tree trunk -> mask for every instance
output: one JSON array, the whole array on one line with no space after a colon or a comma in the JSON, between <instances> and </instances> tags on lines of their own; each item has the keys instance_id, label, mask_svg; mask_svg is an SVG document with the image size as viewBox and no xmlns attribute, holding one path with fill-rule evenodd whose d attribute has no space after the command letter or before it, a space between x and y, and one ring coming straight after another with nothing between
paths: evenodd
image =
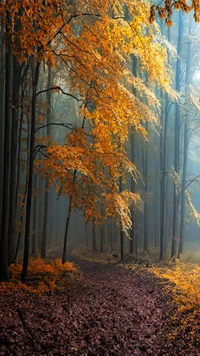
<instances>
[{"instance_id":1,"label":"tree trunk","mask_svg":"<svg viewBox=\"0 0 200 356\"><path fill-rule=\"evenodd\" d=\"M149 238L148 233L148 209L147 205L148 205L147 201L148 185L148 150L147 143L145 143L144 154L144 172L145 190L145 195L144 214L144 247L143 245L144 252L148 252ZM146 123L146 130L148 133L148 123Z\"/></svg>"},{"instance_id":2,"label":"tree trunk","mask_svg":"<svg viewBox=\"0 0 200 356\"><path fill-rule=\"evenodd\" d=\"M122 229L122 225L120 222L120 260L123 261L124 257L124 235ZM122 191L122 177L120 177L119 189L121 193Z\"/></svg>"},{"instance_id":3,"label":"tree trunk","mask_svg":"<svg viewBox=\"0 0 200 356\"><path fill-rule=\"evenodd\" d=\"M92 247L93 251L97 251L96 234L96 228L95 223L96 222L92 221Z\"/></svg>"},{"instance_id":4,"label":"tree trunk","mask_svg":"<svg viewBox=\"0 0 200 356\"><path fill-rule=\"evenodd\" d=\"M24 248L23 267L21 275L21 279L22 283L26 283L26 278L29 259L29 249L30 231L31 209L32 198L33 178L34 151L35 132L36 112L36 94L37 86L39 75L40 62L37 62L36 66L33 65L33 74L32 91L33 89L32 98L32 119L31 123L30 144L30 150L29 155L30 153L29 162L29 171L28 188L27 197L26 218L25 235Z\"/></svg>"},{"instance_id":5,"label":"tree trunk","mask_svg":"<svg viewBox=\"0 0 200 356\"><path fill-rule=\"evenodd\" d=\"M189 141L187 117L185 117L184 128L184 141L183 145L184 149L183 156L183 170L182 183L182 187L181 198L182 196L181 203L181 215L180 236L180 240L178 254L179 258L183 251L184 236L185 218L185 209L186 211L185 204L185 189L187 173L188 150L188 145ZM190 71L191 57L191 44L190 40L187 41L189 41L187 50L186 69L186 99L188 95L188 86L190 82L191 70ZM191 20L190 18L189 27L189 39L191 35L191 31L192 23L191 25Z\"/></svg>"},{"instance_id":6,"label":"tree trunk","mask_svg":"<svg viewBox=\"0 0 200 356\"><path fill-rule=\"evenodd\" d=\"M68 233L69 225L70 220L71 216L72 209L71 204L71 198L70 196L69 201L68 213L67 217L65 230L64 241L63 251L62 260L63 265L66 261L67 244Z\"/></svg>"},{"instance_id":7,"label":"tree trunk","mask_svg":"<svg viewBox=\"0 0 200 356\"><path fill-rule=\"evenodd\" d=\"M104 252L104 241L105 229L103 224L101 227L101 238L100 251L103 252Z\"/></svg>"},{"instance_id":8,"label":"tree trunk","mask_svg":"<svg viewBox=\"0 0 200 356\"><path fill-rule=\"evenodd\" d=\"M130 234L131 239L130 240L129 251L131 255L133 254L137 255L137 245L135 229L135 224L136 218L134 209L132 207L131 211L132 219L132 228ZM131 136L131 162L135 164L135 140L134 133L132 133ZM135 193L136 189L135 188L135 182L132 178L131 183L131 192L134 193Z\"/></svg>"},{"instance_id":9,"label":"tree trunk","mask_svg":"<svg viewBox=\"0 0 200 356\"><path fill-rule=\"evenodd\" d=\"M165 120L162 120L161 125L162 127L160 137L160 167L161 171L160 188L160 252L159 259L163 261L164 255L164 237L165 215L165 195L166 167L166 160L167 140L167 136L168 114L168 96L166 93L165 114ZM164 110L161 110L161 119L164 115ZM162 109L164 105L164 104L163 100L162 101ZM163 93L162 92L161 97L163 99Z\"/></svg>"},{"instance_id":10,"label":"tree trunk","mask_svg":"<svg viewBox=\"0 0 200 356\"><path fill-rule=\"evenodd\" d=\"M0 27L0 118L1 116L0 125L0 227L1 225L2 204L3 188L3 164L4 144L4 122L3 117L4 119L5 95L5 56L3 39L4 33L4 28L3 19L1 19Z\"/></svg>"},{"instance_id":11,"label":"tree trunk","mask_svg":"<svg viewBox=\"0 0 200 356\"><path fill-rule=\"evenodd\" d=\"M19 94L20 86L21 68L15 56L13 59L13 83L12 106L12 119L11 142L11 151L10 174L10 196L9 217L8 240L8 261L9 265L14 262L15 256L14 257L15 249L15 235L16 213L17 207L16 194L17 172L17 162L16 158L18 133L18 116Z\"/></svg>"},{"instance_id":12,"label":"tree trunk","mask_svg":"<svg viewBox=\"0 0 200 356\"><path fill-rule=\"evenodd\" d=\"M44 211L43 230L42 237L42 241L41 258L46 258L47 240L48 220L49 200L49 181L48 176L45 183L45 192ZM47 91L47 103L48 107L47 112L47 125L49 125L51 120L50 121L51 111L51 91ZM49 88L51 87L52 77L52 73L50 65L48 68L48 79L47 88ZM50 126L47 126L47 136L50 136Z\"/></svg>"},{"instance_id":13,"label":"tree trunk","mask_svg":"<svg viewBox=\"0 0 200 356\"><path fill-rule=\"evenodd\" d=\"M9 208L9 204L10 172L10 132L12 116L12 54L10 46L10 42L7 38L7 49L5 65L6 70L5 77L5 111L4 136L4 145L3 168L3 186L2 205L1 226L0 249L0 282L8 280L8 230ZM11 18L7 12L7 20L9 24ZM6 30L7 33L7 27Z\"/></svg>"},{"instance_id":14,"label":"tree trunk","mask_svg":"<svg viewBox=\"0 0 200 356\"><path fill-rule=\"evenodd\" d=\"M173 218L172 235L172 239L171 258L175 256L176 255L177 247L178 222L178 196L177 192L178 188L175 182L174 183L173 206ZM176 91L180 93L181 77L180 79L181 71L181 65L180 54L181 50L182 34L183 28L182 11L179 11L178 18L178 35L177 52L178 58L177 56L176 73ZM176 103L175 114L175 148L174 146L175 151L175 155L174 166L175 172L178 176L179 174L179 164L180 142L180 109L178 103Z\"/></svg>"},{"instance_id":15,"label":"tree trunk","mask_svg":"<svg viewBox=\"0 0 200 356\"><path fill-rule=\"evenodd\" d=\"M132 207L131 211L132 219L132 227L130 235L131 238L130 241L129 251L131 255L133 254L137 255L137 243L135 229L136 218L134 209ZM136 144L135 142L136 138L134 132L132 132L131 135L131 161L134 165L135 164L136 158ZM135 77L137 76L137 59L134 55L132 58L132 72ZM131 183L131 192L134 193L135 193L136 189L135 186L135 182L132 178ZM135 88L133 88L132 91L135 97L136 95L137 97L137 93Z\"/></svg>"},{"instance_id":16,"label":"tree trunk","mask_svg":"<svg viewBox=\"0 0 200 356\"><path fill-rule=\"evenodd\" d=\"M37 214L37 200L36 191L34 196L33 203L33 225L32 242L32 249L31 254L32 256L36 254L36 234L37 226L36 228ZM37 188L37 176L38 175L34 174L34 188L35 192Z\"/></svg>"},{"instance_id":17,"label":"tree trunk","mask_svg":"<svg viewBox=\"0 0 200 356\"><path fill-rule=\"evenodd\" d=\"M88 234L87 227L85 224L85 240L87 248L89 245L89 241Z\"/></svg>"}]
</instances>

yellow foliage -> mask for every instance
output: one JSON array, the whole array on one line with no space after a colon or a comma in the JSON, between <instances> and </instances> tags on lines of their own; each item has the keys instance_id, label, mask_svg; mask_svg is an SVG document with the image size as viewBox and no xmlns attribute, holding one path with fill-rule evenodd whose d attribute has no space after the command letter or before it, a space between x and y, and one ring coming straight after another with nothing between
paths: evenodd
<instances>
[{"instance_id":1,"label":"yellow foliage","mask_svg":"<svg viewBox=\"0 0 200 356\"><path fill-rule=\"evenodd\" d=\"M177 260L175 264L165 268L155 267L150 270L157 276L161 278L166 278L174 284L165 286L168 291L172 290L173 294L174 301L178 304L180 311L183 311L192 309L197 310L200 306L200 266L196 264L192 263L185 263L181 261Z\"/></svg>"},{"instance_id":2,"label":"yellow foliage","mask_svg":"<svg viewBox=\"0 0 200 356\"><path fill-rule=\"evenodd\" d=\"M21 283L20 278L22 269L22 265L19 261L9 267L9 272L11 276L10 281L0 284L0 293L7 293L15 291L27 291L33 293L39 294L44 293L58 289L63 288L65 285L68 277L75 273L78 273L78 269L73 263L68 261L63 265L61 259L44 260L40 258L32 258L29 265L28 269L27 278L27 284Z\"/></svg>"}]
</instances>

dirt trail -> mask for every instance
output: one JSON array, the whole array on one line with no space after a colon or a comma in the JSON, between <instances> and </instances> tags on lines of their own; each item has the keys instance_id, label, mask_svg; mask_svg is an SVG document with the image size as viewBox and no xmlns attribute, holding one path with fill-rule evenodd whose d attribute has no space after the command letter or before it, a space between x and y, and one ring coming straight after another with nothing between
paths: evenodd
<instances>
[{"instance_id":1,"label":"dirt trail","mask_svg":"<svg viewBox=\"0 0 200 356\"><path fill-rule=\"evenodd\" d=\"M100 264L77 260L83 272L83 277L81 281L71 282L64 293L59 293L41 296L18 293L14 295L0 296L0 355L54 355L58 356L65 355L115 356L150 355L179 355L173 350L172 354L166 346L165 336L169 318L174 309L169 296L164 295L156 279L144 274L138 275L132 271L128 271L122 268L107 264ZM19 309L22 313L24 322L20 316Z\"/></svg>"}]
</instances>

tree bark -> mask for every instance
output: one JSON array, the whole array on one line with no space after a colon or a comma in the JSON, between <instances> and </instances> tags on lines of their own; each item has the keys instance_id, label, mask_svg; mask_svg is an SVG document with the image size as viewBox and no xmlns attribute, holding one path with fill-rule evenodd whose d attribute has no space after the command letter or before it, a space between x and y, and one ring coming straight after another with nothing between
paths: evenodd
<instances>
[{"instance_id":1,"label":"tree bark","mask_svg":"<svg viewBox=\"0 0 200 356\"><path fill-rule=\"evenodd\" d=\"M70 219L71 217L72 208L71 205L71 198L70 196L69 201L68 213L67 217L65 230L64 241L63 251L62 260L63 265L66 261L66 257L67 245L68 232Z\"/></svg>"},{"instance_id":2,"label":"tree bark","mask_svg":"<svg viewBox=\"0 0 200 356\"><path fill-rule=\"evenodd\" d=\"M4 31L3 16L1 20L0 39L0 119L1 117L0 124L0 227L1 225L2 204L3 188L3 164L4 144L4 119L5 95L5 55L3 39L4 35Z\"/></svg>"},{"instance_id":3,"label":"tree bark","mask_svg":"<svg viewBox=\"0 0 200 356\"><path fill-rule=\"evenodd\" d=\"M184 237L185 217L186 206L185 208L185 190L187 173L188 153L189 136L188 132L188 128L187 117L185 117L184 128L184 141L183 145L184 149L183 156L183 171L182 182L181 203L181 215L180 236L180 240L178 254L179 258L183 251ZM188 91L188 86L190 82L191 70L190 71L191 65L190 67L191 61L191 54L190 56L191 50L191 43L189 39L189 41L187 50L186 69L186 99L187 101ZM191 24L191 20L190 18L189 27L189 36L191 36L191 29L192 25Z\"/></svg>"},{"instance_id":4,"label":"tree bark","mask_svg":"<svg viewBox=\"0 0 200 356\"><path fill-rule=\"evenodd\" d=\"M95 223L96 222L92 221L92 247L93 251L97 251L96 234L96 230Z\"/></svg>"},{"instance_id":5,"label":"tree bark","mask_svg":"<svg viewBox=\"0 0 200 356\"><path fill-rule=\"evenodd\" d=\"M3 185L2 206L1 225L0 248L0 282L8 280L8 230L9 208L9 200L10 196L9 192L10 184L10 134L12 115L12 55L9 38L7 38L7 48L5 66L6 70L5 77L5 113L4 117L5 121L4 126L4 145L3 168ZM10 21L10 16L7 12L7 23L11 22ZM6 32L8 30L6 26Z\"/></svg>"},{"instance_id":6,"label":"tree bark","mask_svg":"<svg viewBox=\"0 0 200 356\"><path fill-rule=\"evenodd\" d=\"M143 246L144 252L148 252L149 238L148 233L149 235L148 228L148 206L147 201L148 185L148 150L147 143L145 143L144 154L144 172L145 190L145 195L144 214L144 244ZM148 133L148 123L146 123L146 130Z\"/></svg>"},{"instance_id":7,"label":"tree bark","mask_svg":"<svg viewBox=\"0 0 200 356\"><path fill-rule=\"evenodd\" d=\"M178 222L178 196L177 192L178 188L175 182L174 182L173 205L173 218L172 235L172 239L171 258L172 258L176 255L177 247ZM175 114L175 140L174 147L175 151L174 166L175 172L178 176L179 174L179 165L180 143L180 110L179 105L180 104L176 103ZM178 33L177 52L178 58L177 56L176 71L176 91L180 93L181 77L180 79L181 71L181 62L180 57L182 37L183 27L182 13L183 12L179 11L178 18Z\"/></svg>"},{"instance_id":8,"label":"tree bark","mask_svg":"<svg viewBox=\"0 0 200 356\"><path fill-rule=\"evenodd\" d=\"M120 260L123 261L124 257L124 235L122 229L122 225L120 222ZM120 177L119 189L121 193L122 191L122 177Z\"/></svg>"},{"instance_id":9,"label":"tree bark","mask_svg":"<svg viewBox=\"0 0 200 356\"><path fill-rule=\"evenodd\" d=\"M32 197L33 179L33 175L34 153L34 149L35 133L36 111L36 94L37 86L39 75L40 62L37 62L36 67L34 64L33 67L33 74L32 91L33 89L32 98L32 119L31 123L30 144L30 150L29 155L30 153L29 162L29 172L28 189L27 196L26 219L25 234L24 249L23 266L21 275L21 279L22 283L26 283L26 278L29 259L29 249L30 231L31 209Z\"/></svg>"},{"instance_id":10,"label":"tree bark","mask_svg":"<svg viewBox=\"0 0 200 356\"><path fill-rule=\"evenodd\" d=\"M45 192L44 211L43 230L42 237L42 241L41 258L46 258L47 240L48 224L48 220L49 200L49 180L47 176L45 184ZM51 113L51 90L47 91L47 103L48 107L47 112L47 136L50 136L50 126L49 126L51 119L50 121ZM49 88L51 87L52 77L52 73L50 65L48 68L48 73L47 88Z\"/></svg>"},{"instance_id":11,"label":"tree bark","mask_svg":"<svg viewBox=\"0 0 200 356\"><path fill-rule=\"evenodd\" d=\"M31 254L32 256L36 254L36 232L37 228L36 224L37 220L37 197L35 193L33 203L33 225L32 242L32 249ZM34 190L38 189L37 188L37 176L38 175L34 174Z\"/></svg>"},{"instance_id":12,"label":"tree bark","mask_svg":"<svg viewBox=\"0 0 200 356\"><path fill-rule=\"evenodd\" d=\"M9 265L14 262L15 256L14 257L15 251L15 235L16 213L17 207L16 194L17 172L17 163L16 156L17 150L18 116L19 94L20 87L21 67L17 61L16 57L14 55L13 60L13 83L12 106L12 118L11 141L11 151L10 174L10 194L9 217L8 240L8 261Z\"/></svg>"}]
</instances>

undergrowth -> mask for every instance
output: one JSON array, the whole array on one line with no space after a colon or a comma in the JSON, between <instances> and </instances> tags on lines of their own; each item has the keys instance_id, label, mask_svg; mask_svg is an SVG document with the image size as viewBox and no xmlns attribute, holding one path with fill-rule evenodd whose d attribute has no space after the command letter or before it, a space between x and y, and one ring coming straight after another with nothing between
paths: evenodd
<instances>
[{"instance_id":1,"label":"undergrowth","mask_svg":"<svg viewBox=\"0 0 200 356\"><path fill-rule=\"evenodd\" d=\"M27 275L27 280L26 284L21 283L20 278L21 277L22 265L21 261L17 261L14 265L13 263L9 268L9 272L10 278L8 282L4 282L0 284L0 293L6 293L16 291L27 291L33 293L39 294L46 293L58 289L62 289L66 284L67 280L75 275L80 275L80 272L77 266L76 266L71 262L62 263L61 259L43 259L36 257L30 259Z\"/></svg>"},{"instance_id":2,"label":"undergrowth","mask_svg":"<svg viewBox=\"0 0 200 356\"><path fill-rule=\"evenodd\" d=\"M163 280L164 286L164 290L168 293L172 293L172 297L174 301L178 307L177 313L171 316L171 329L169 334L169 338L175 341L177 337L181 335L187 338L189 344L193 345L197 342L195 329L199 329L200 311L200 265L190 262L185 263L185 262L176 259L176 263L169 263L167 267L154 267L149 270L155 274L155 275ZM179 327L177 327L177 317L179 320ZM166 279L172 283L166 283Z\"/></svg>"},{"instance_id":3,"label":"undergrowth","mask_svg":"<svg viewBox=\"0 0 200 356\"><path fill-rule=\"evenodd\" d=\"M154 267L150 269L157 277L161 278L168 279L172 284L164 286L166 291L172 291L174 300L178 306L180 311L185 311L193 309L198 309L199 311L200 305L200 266L196 264L190 262L186 263L178 260L176 260L176 263L169 263L167 267Z\"/></svg>"}]
</instances>

